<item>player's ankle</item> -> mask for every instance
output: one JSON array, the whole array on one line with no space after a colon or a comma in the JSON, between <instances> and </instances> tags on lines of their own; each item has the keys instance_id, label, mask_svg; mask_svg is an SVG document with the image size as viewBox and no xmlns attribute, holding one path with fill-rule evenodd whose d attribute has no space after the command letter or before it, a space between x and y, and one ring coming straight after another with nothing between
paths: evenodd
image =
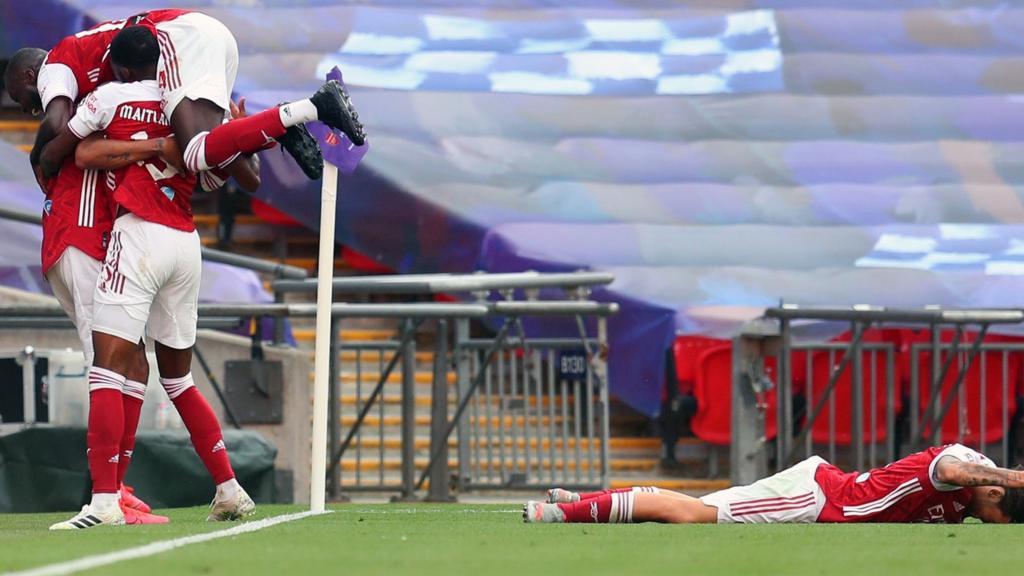
<instances>
[{"instance_id":1,"label":"player's ankle","mask_svg":"<svg viewBox=\"0 0 1024 576\"><path fill-rule=\"evenodd\" d=\"M234 498L240 488L239 484L235 477L228 480L217 485L216 490L216 498L219 500L225 500Z\"/></svg>"},{"instance_id":2,"label":"player's ankle","mask_svg":"<svg viewBox=\"0 0 1024 576\"><path fill-rule=\"evenodd\" d=\"M116 507L119 505L119 493L116 492L112 493L93 493L90 505L97 512L103 513Z\"/></svg>"}]
</instances>

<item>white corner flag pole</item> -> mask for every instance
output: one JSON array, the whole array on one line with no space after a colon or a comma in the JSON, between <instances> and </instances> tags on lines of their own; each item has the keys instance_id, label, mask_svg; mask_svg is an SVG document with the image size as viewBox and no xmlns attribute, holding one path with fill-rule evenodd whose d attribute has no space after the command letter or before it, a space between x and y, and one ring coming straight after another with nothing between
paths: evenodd
<instances>
[{"instance_id":1,"label":"white corner flag pole","mask_svg":"<svg viewBox=\"0 0 1024 576\"><path fill-rule=\"evenodd\" d=\"M313 403L310 510L314 513L321 513L325 511L326 492L327 430L329 371L331 348L331 314L333 295L332 283L334 268L335 229L338 173L337 166L325 161L322 181L316 311L315 354L315 369Z\"/></svg>"}]
</instances>

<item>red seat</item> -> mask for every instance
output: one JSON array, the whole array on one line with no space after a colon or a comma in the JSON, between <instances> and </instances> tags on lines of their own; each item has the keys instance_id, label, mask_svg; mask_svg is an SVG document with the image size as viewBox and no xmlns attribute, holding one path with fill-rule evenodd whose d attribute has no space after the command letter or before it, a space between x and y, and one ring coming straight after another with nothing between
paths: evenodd
<instances>
[{"instance_id":1,"label":"red seat","mask_svg":"<svg viewBox=\"0 0 1024 576\"><path fill-rule=\"evenodd\" d=\"M725 340L699 336L678 336L673 343L673 351L675 362L675 367L678 384L679 392L683 394L692 395L696 377L696 369L699 356L704 351L710 348L729 346L729 342Z\"/></svg>"},{"instance_id":2,"label":"red seat","mask_svg":"<svg viewBox=\"0 0 1024 576\"><path fill-rule=\"evenodd\" d=\"M698 409L691 423L692 430L697 437L706 442L718 445L729 445L731 441L732 347L727 345L703 350L699 356L697 362L695 393L698 404ZM765 396L766 406L766 435L769 440L774 439L777 433L777 401L776 388L772 388ZM769 370L769 375L774 382L774 372Z\"/></svg>"},{"instance_id":3,"label":"red seat","mask_svg":"<svg viewBox=\"0 0 1024 576\"><path fill-rule=\"evenodd\" d=\"M981 408L984 404L984 438L986 443L999 442L1003 437L1003 387L1005 379L1007 399L1006 409L1011 418L1017 408L1017 394L1021 360L1019 352L1008 352L1005 371L1003 364L1003 353L998 351L986 351L979 354L972 364L942 423L940 435L940 442L964 442L978 446L982 437ZM925 414L931 397L931 350L926 350L918 354L920 403L918 410L918 418ZM946 375L941 390L940 399L931 418L938 415L961 371L959 361L954 361ZM931 430L930 425L922 428L923 437L930 438ZM984 380L981 364L984 355ZM941 357L944 362L947 356L944 352ZM961 422L964 428L961 437Z\"/></svg>"},{"instance_id":4,"label":"red seat","mask_svg":"<svg viewBox=\"0 0 1024 576\"><path fill-rule=\"evenodd\" d=\"M886 363L887 354L880 350L874 352L866 350L862 353L863 404L864 414L863 418L864 444L887 439L886 414L888 403L886 380L887 376ZM813 425L811 433L813 441L817 443L830 443L829 402L835 402L834 438L837 445L849 445L852 441L851 427L852 377L852 366L846 366L832 391L831 398L824 405ZM826 352L815 352L812 363L811 399L808 410L813 410L826 391L833 372L845 356L845 352L836 352L831 356ZM897 364L894 368L894 411L898 413L902 405ZM875 395L875 415L874 438L872 438L871 418L872 412L872 389Z\"/></svg>"}]
</instances>

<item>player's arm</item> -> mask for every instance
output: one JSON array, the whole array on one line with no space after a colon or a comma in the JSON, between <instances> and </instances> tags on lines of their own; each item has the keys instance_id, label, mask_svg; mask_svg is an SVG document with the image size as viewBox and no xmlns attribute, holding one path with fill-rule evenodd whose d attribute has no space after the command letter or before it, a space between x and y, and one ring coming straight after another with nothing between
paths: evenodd
<instances>
[{"instance_id":1,"label":"player's arm","mask_svg":"<svg viewBox=\"0 0 1024 576\"><path fill-rule=\"evenodd\" d=\"M261 184L260 173L260 164L258 155L255 154L247 155L242 154L237 160L226 167L226 171L233 177L234 177L240 188L250 193L255 192Z\"/></svg>"},{"instance_id":2,"label":"player's arm","mask_svg":"<svg viewBox=\"0 0 1024 576\"><path fill-rule=\"evenodd\" d=\"M39 164L42 170L44 177L49 178L56 176L64 159L74 152L75 148L79 142L79 137L72 132L66 124L55 137L46 144L41 151Z\"/></svg>"},{"instance_id":3,"label":"player's arm","mask_svg":"<svg viewBox=\"0 0 1024 576\"><path fill-rule=\"evenodd\" d=\"M1001 468L995 468L974 463L966 462L952 456L944 456L935 464L935 478L939 481L946 484L963 487L986 486L999 486L1009 488L1024 488L1024 471L1018 471Z\"/></svg>"},{"instance_id":4,"label":"player's arm","mask_svg":"<svg viewBox=\"0 0 1024 576\"><path fill-rule=\"evenodd\" d=\"M47 106L42 120L38 129L33 147L30 153L30 160L33 167L39 165L43 150L48 143L54 139L67 124L72 115L72 103L69 98L61 96L51 100Z\"/></svg>"},{"instance_id":5,"label":"player's arm","mask_svg":"<svg viewBox=\"0 0 1024 576\"><path fill-rule=\"evenodd\" d=\"M75 151L75 157L76 165L82 169L109 170L116 170L127 166L133 163L159 156L172 165L180 169L182 165L180 154L177 150L177 146L170 142L173 138L156 138L148 140L137 140L127 141L106 139L101 134L92 134L80 142Z\"/></svg>"}]
</instances>

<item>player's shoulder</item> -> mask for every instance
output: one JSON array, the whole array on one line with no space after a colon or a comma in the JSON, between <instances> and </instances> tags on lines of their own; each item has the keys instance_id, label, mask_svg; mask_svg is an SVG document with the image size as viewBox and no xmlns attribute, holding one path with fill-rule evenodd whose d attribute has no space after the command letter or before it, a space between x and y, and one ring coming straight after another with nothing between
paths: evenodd
<instances>
[{"instance_id":1,"label":"player's shoulder","mask_svg":"<svg viewBox=\"0 0 1024 576\"><path fill-rule=\"evenodd\" d=\"M115 107L123 103L132 102L145 102L150 101L159 102L161 97L159 88L156 81L149 81L125 83L114 81L101 85L92 93L91 97L99 107Z\"/></svg>"},{"instance_id":2,"label":"player's shoulder","mask_svg":"<svg viewBox=\"0 0 1024 576\"><path fill-rule=\"evenodd\" d=\"M49 64L62 64L70 66L79 64L79 39L74 36L68 36L59 41L55 46L49 50L44 61L44 65Z\"/></svg>"}]
</instances>

